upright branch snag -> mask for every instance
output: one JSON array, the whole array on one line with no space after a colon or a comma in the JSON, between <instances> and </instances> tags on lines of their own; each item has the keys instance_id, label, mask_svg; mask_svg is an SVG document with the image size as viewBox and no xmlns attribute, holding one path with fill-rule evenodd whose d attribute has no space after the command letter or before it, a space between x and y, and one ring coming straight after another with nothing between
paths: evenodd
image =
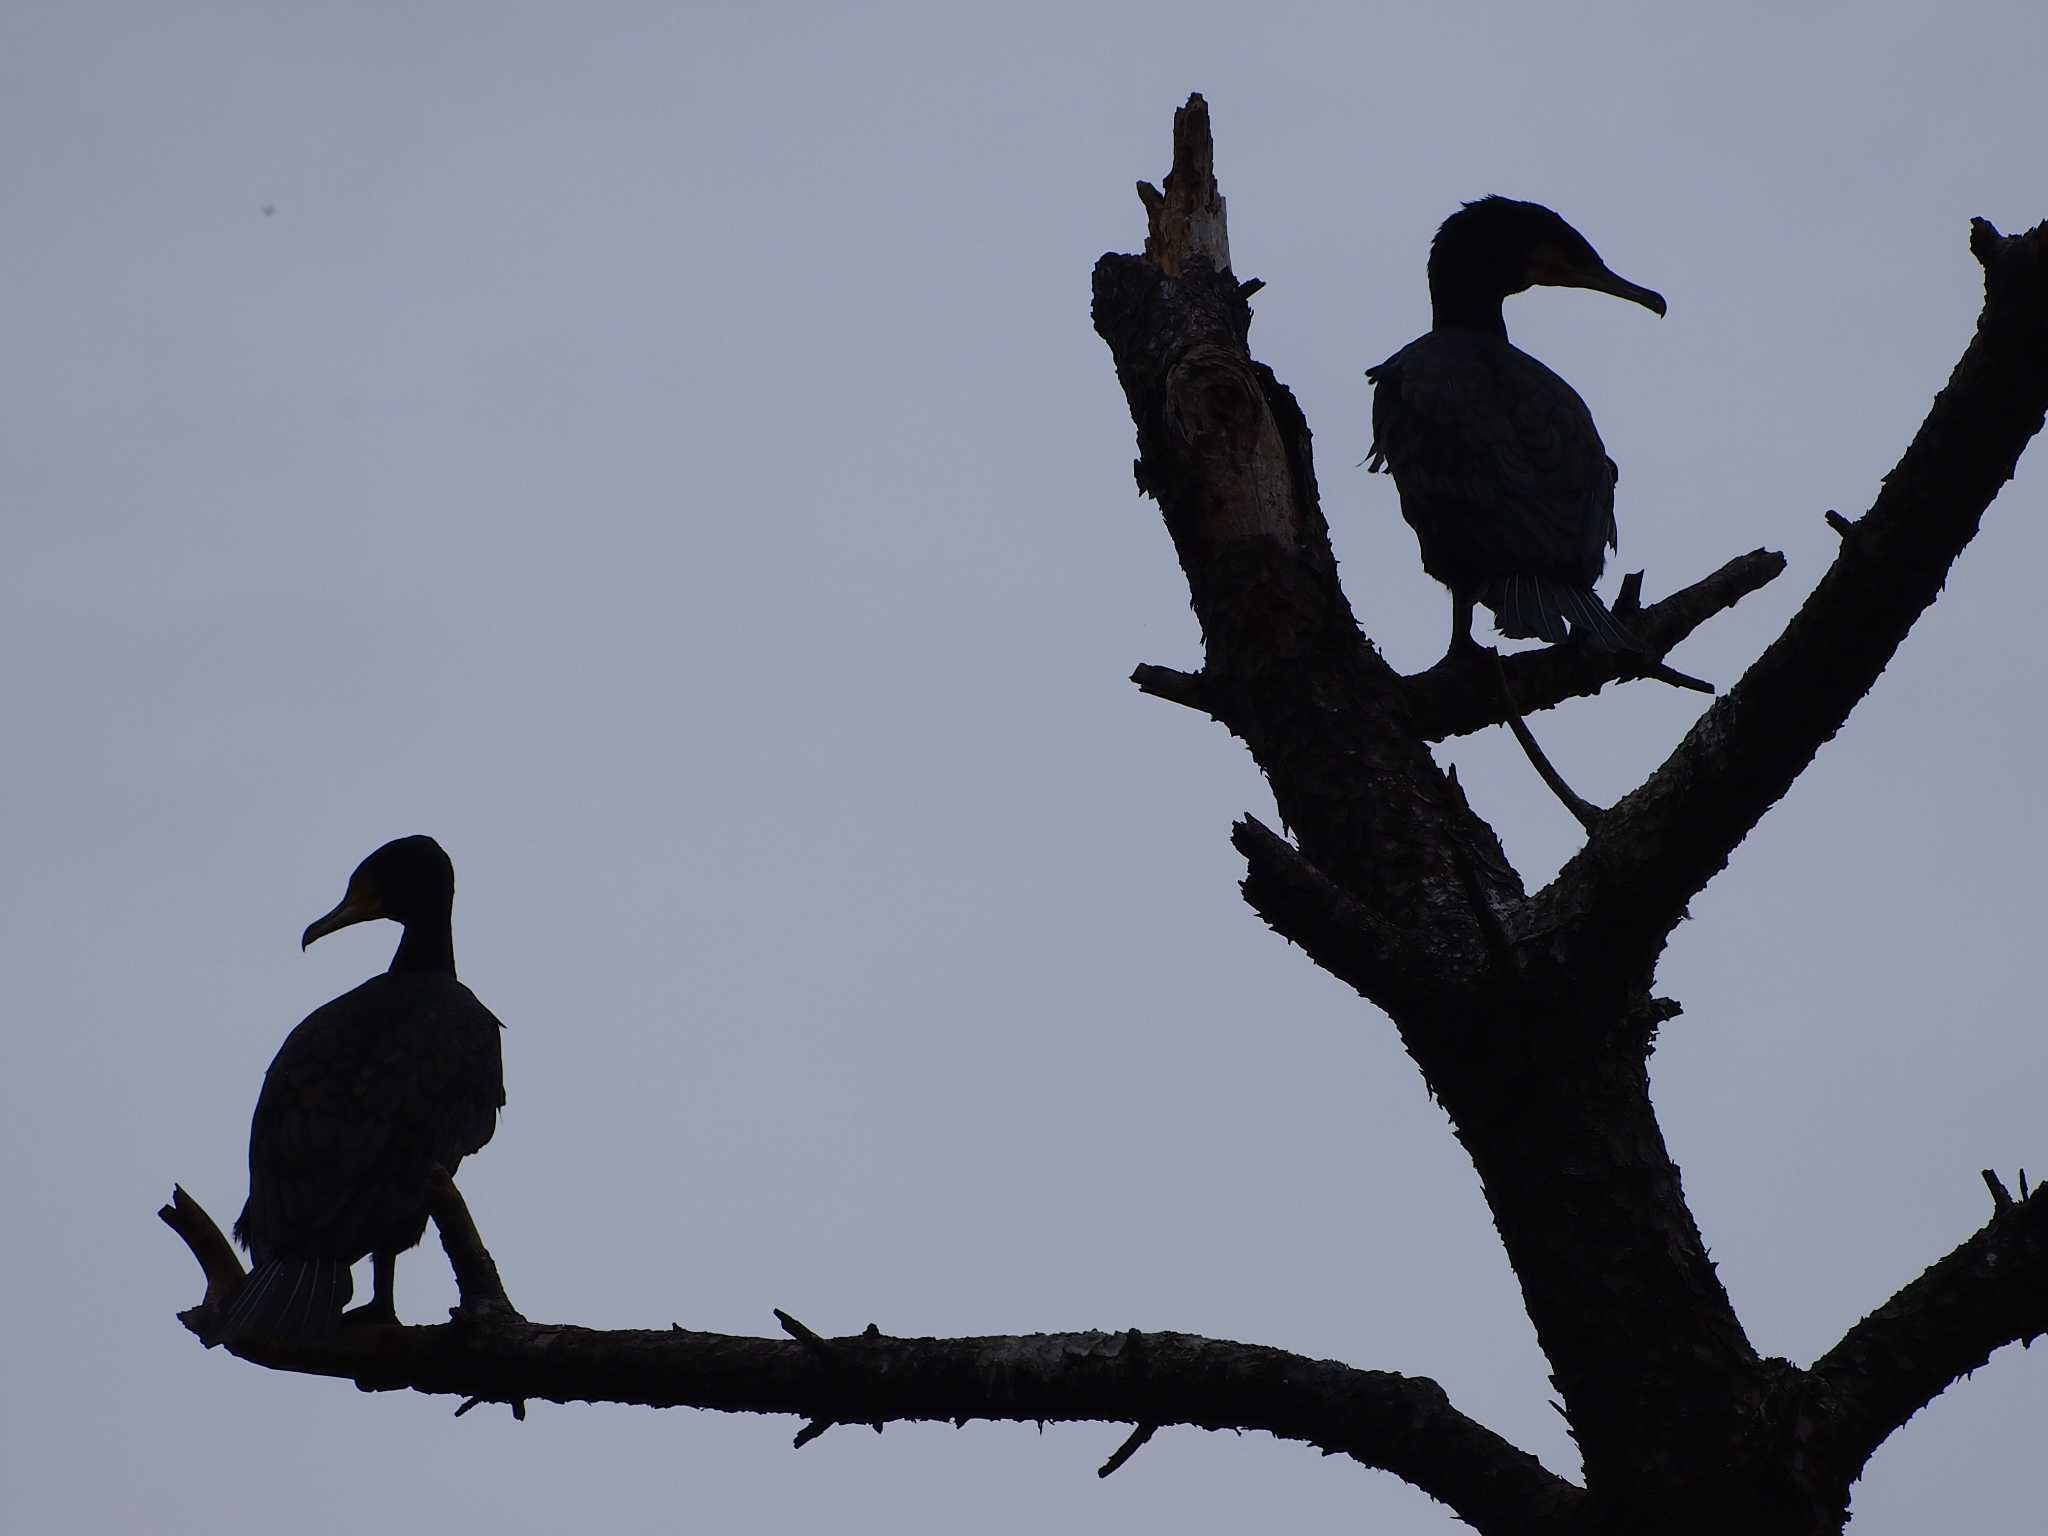
<instances>
[{"instance_id":1,"label":"upright branch snag","mask_svg":"<svg viewBox=\"0 0 2048 1536\"><path fill-rule=\"evenodd\" d=\"M1231 268L1225 203L1214 176L1213 146L1207 122L1206 104L1194 97L1187 108L1175 113L1173 166L1164 182L1164 192L1141 180L1136 187L1148 216L1149 231L1144 248L1145 259L1173 278L1200 271L1227 272Z\"/></svg>"}]
</instances>

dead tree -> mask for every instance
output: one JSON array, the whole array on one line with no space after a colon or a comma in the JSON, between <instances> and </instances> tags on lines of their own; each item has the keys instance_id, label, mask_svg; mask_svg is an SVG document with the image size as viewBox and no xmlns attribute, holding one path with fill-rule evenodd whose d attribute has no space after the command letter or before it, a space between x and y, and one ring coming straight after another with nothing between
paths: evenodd
<instances>
[{"instance_id":1,"label":"dead tree","mask_svg":"<svg viewBox=\"0 0 2048 1536\"><path fill-rule=\"evenodd\" d=\"M1649 1101L1647 1065L1659 1027L1679 1010L1652 990L1658 956L1686 908L1862 699L1945 577L2048 410L2048 223L2009 239L1977 220L1969 236L1987 291L1976 334L1871 509L1855 521L1829 514L1841 544L1832 566L1783 632L1642 784L1606 811L1576 803L1588 838L1548 886L1531 894L1429 745L1635 677L1685 683L1661 658L1693 629L1779 573L1781 557L1754 551L1648 608L1631 582L1622 605L1648 653L1614 655L1568 646L1506 658L1454 654L1422 675L1398 676L1362 635L1337 579L1301 412L1248 346L1252 283L1232 275L1205 103L1195 96L1175 118L1174 165L1162 191L1140 184L1150 226L1143 256L1105 255L1094 270L1094 325L1109 345L1138 430L1137 485L1158 503L1187 578L1206 649L1199 673L1140 666L1139 687L1210 715L1244 743L1268 778L1290 839L1247 817L1234 828L1247 901L1271 926L1390 1018L1473 1162L1583 1457L1583 1484L1572 1484L1456 1409L1435 1382L1183 1334L1107 1333L969 1338L825 1337L779 1312L786 1340L529 1323L514 1310L451 1182L435 1207L464 1300L445 1326L358 1328L321 1344L236 1346L259 1364L483 1401L595 1400L802 1415L801 1446L835 1424L968 1419L1121 1421L1134 1426L1105 1475L1165 1425L1266 1430L1395 1473L1483 1532L1567 1536L1810 1536L1843 1528L1850 1486L1879 1444L1923 1405L2002 1346L2048 1331L2048 1197L1987 1175L1992 1218L1806 1367L1758 1356L1715 1273ZM241 1281L241 1265L204 1212L181 1191L163 1213L207 1271L207 1299L182 1317L204 1338Z\"/></svg>"}]
</instances>

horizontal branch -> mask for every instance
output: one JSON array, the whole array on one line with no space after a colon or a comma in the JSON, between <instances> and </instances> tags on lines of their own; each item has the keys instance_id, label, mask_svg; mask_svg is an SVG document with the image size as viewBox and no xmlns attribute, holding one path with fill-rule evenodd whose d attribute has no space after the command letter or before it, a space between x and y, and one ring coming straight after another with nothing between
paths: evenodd
<instances>
[{"instance_id":1,"label":"horizontal branch","mask_svg":"<svg viewBox=\"0 0 2048 1536\"><path fill-rule=\"evenodd\" d=\"M1733 559L1708 576L1625 619L1631 631L1644 645L1642 653L1606 652L1580 645L1551 646L1500 657L1510 690L1525 714L1548 709L1570 698L1595 695L1609 683L1656 676L1664 656L1705 623L1776 578L1786 567L1782 553L1759 549ZM1469 734L1506 721L1508 711L1499 693L1490 652L1458 648L1425 671L1404 679L1416 733L1431 741Z\"/></svg>"},{"instance_id":2,"label":"horizontal branch","mask_svg":"<svg viewBox=\"0 0 2048 1536\"><path fill-rule=\"evenodd\" d=\"M2014 1203L2006 1196L1986 1225L1857 1324L1810 1371L1821 1411L1812 1452L1831 1461L1845 1481L1854 1477L1883 1440L1953 1382L1982 1366L1996 1349L2048 1333L2048 1187Z\"/></svg>"},{"instance_id":3,"label":"horizontal branch","mask_svg":"<svg viewBox=\"0 0 2048 1536\"><path fill-rule=\"evenodd\" d=\"M1709 708L1656 773L1613 807L1584 848L1535 901L1541 925L1575 933L1605 953L1652 960L1692 899L1724 866L1735 848L1846 720L1929 605L2048 412L2048 224L2007 239L1978 220L1970 244L1984 268L1986 297L1975 335L1868 513L1842 530L1837 558L1790 622L1729 693Z\"/></svg>"},{"instance_id":4,"label":"horizontal branch","mask_svg":"<svg viewBox=\"0 0 2048 1536\"><path fill-rule=\"evenodd\" d=\"M231 1351L265 1367L350 1380L365 1391L408 1390L478 1401L602 1402L801 1416L811 1439L832 1423L994 1420L1050 1422L1090 1421L1262 1431L1393 1473L1441 1501L1482 1533L1575 1531L1584 1494L1529 1455L1457 1411L1434 1381L1307 1359L1278 1350L1178 1333L1082 1333L954 1338L896 1338L875 1331L824 1338L785 1315L786 1340L683 1331L601 1330L526 1321L507 1309L472 1311L466 1306L449 1325L347 1328L326 1341L239 1341ZM181 1189L159 1215L183 1237L207 1273L209 1303L239 1284L220 1264L241 1268L209 1216ZM201 1305L180 1319L202 1336Z\"/></svg>"}]
</instances>

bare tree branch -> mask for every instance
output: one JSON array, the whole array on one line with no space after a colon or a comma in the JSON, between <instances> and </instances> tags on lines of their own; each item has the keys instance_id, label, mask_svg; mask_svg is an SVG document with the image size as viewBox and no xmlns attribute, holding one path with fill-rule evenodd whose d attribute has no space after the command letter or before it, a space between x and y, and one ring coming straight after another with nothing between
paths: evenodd
<instances>
[{"instance_id":1,"label":"bare tree branch","mask_svg":"<svg viewBox=\"0 0 2048 1536\"><path fill-rule=\"evenodd\" d=\"M1605 951L1654 956L1695 896L1868 692L1922 611L1929 606L2048 411L2048 224L2007 239L1981 220L1974 222L1970 247L1984 266L1986 297L1975 335L1870 511L1843 532L1837 559L1784 631L1728 694L1709 709L1650 780L1614 806L1596 833L1534 904L1541 924L1570 925Z\"/></svg>"},{"instance_id":2,"label":"bare tree branch","mask_svg":"<svg viewBox=\"0 0 2048 1536\"><path fill-rule=\"evenodd\" d=\"M445 1325L347 1328L327 1341L238 1341L231 1352L269 1368L350 1380L365 1391L408 1390L485 1402L585 1401L801 1416L809 1439L831 1424L983 1419L1049 1422L1091 1421L1263 1431L1394 1473L1448 1505L1479 1532L1576 1533L1584 1494L1528 1455L1456 1411L1436 1382L1181 1333L1079 1333L946 1339L889 1337L878 1331L824 1338L781 1312L788 1340L669 1330L602 1330L528 1322L507 1308L477 1307L467 1293L454 1321ZM230 1298L241 1267L209 1216L181 1189L160 1215L189 1245L208 1277L207 1302L180 1317L201 1338L204 1307ZM469 1256L471 1276L497 1272L479 1239Z\"/></svg>"},{"instance_id":3,"label":"bare tree branch","mask_svg":"<svg viewBox=\"0 0 2048 1536\"><path fill-rule=\"evenodd\" d=\"M1776 578L1786 566L1781 553L1759 549L1734 559L1702 579L1627 618L1630 629L1646 646L1642 654L1603 652L1581 645L1548 646L1501 657L1514 696L1528 714L1548 709L1568 699L1596 694L1608 683L1658 675L1663 657L1703 624ZM1429 741L1472 733L1506 721L1505 709L1492 684L1488 652L1460 650L1405 680L1414 730Z\"/></svg>"},{"instance_id":4,"label":"bare tree branch","mask_svg":"<svg viewBox=\"0 0 2048 1536\"><path fill-rule=\"evenodd\" d=\"M229 1240L200 1205L180 1186L174 1186L172 1200L157 1211L160 1219L183 1239L200 1265L206 1281L205 1295L197 1306L179 1314L180 1320L212 1348L218 1325L246 1281L247 1273Z\"/></svg>"},{"instance_id":5,"label":"bare tree branch","mask_svg":"<svg viewBox=\"0 0 2048 1536\"><path fill-rule=\"evenodd\" d=\"M1153 664L1140 664L1131 675L1131 680L1143 692L1203 713L1213 713L1201 673L1190 673Z\"/></svg>"},{"instance_id":6,"label":"bare tree branch","mask_svg":"<svg viewBox=\"0 0 2048 1536\"><path fill-rule=\"evenodd\" d=\"M1328 877L1289 842L1248 814L1233 826L1232 843L1246 859L1248 873L1241 887L1246 900L1276 932L1302 948L1319 966L1369 998L1420 1007L1444 1005L1452 995L1443 978L1425 963L1418 964L1413 946Z\"/></svg>"},{"instance_id":7,"label":"bare tree branch","mask_svg":"<svg viewBox=\"0 0 2048 1536\"><path fill-rule=\"evenodd\" d=\"M1516 698L1528 698L1523 713L1545 711L1568 699L1596 694L1611 682L1650 679L1712 693L1711 686L1668 668L1661 659L1707 620L1723 612L1782 573L1785 557L1773 551L1757 550L1728 562L1716 571L1647 609L1632 608L1629 623L1646 647L1641 654L1602 652L1583 646L1549 646L1504 656L1489 649L1452 651L1427 670L1404 679L1413 730L1425 740L1440 740L1472 733L1508 721L1504 703L1490 696L1483 680L1492 657L1505 668ZM1132 681L1145 693L1214 716L1216 712L1200 674L1143 663L1132 672ZM1641 573L1633 573L1628 581L1638 584Z\"/></svg>"},{"instance_id":8,"label":"bare tree branch","mask_svg":"<svg viewBox=\"0 0 2048 1536\"><path fill-rule=\"evenodd\" d=\"M1996 1349L2048 1333L2048 1188L2015 1202L2007 1195L1986 1225L1852 1328L1837 1345L1811 1367L1817 1423L1811 1454L1832 1460L1841 1474L1852 1479L1886 1437L1952 1383L1983 1365Z\"/></svg>"}]
</instances>

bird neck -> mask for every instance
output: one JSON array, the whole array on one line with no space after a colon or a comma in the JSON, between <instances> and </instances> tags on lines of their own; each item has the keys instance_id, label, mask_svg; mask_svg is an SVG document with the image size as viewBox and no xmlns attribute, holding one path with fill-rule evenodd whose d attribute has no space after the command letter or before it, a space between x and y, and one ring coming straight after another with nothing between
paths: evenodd
<instances>
[{"instance_id":1,"label":"bird neck","mask_svg":"<svg viewBox=\"0 0 2048 1536\"><path fill-rule=\"evenodd\" d=\"M453 976L455 972L450 918L444 916L438 921L419 921L406 924L397 950L389 967L390 972L440 973Z\"/></svg>"},{"instance_id":2,"label":"bird neck","mask_svg":"<svg viewBox=\"0 0 2048 1536\"><path fill-rule=\"evenodd\" d=\"M1432 247L1427 268L1433 329L1474 331L1506 339L1502 301L1516 287L1504 267L1500 253L1491 246L1477 246L1469 239L1447 238L1441 233Z\"/></svg>"},{"instance_id":3,"label":"bird neck","mask_svg":"<svg viewBox=\"0 0 2048 1536\"><path fill-rule=\"evenodd\" d=\"M1432 329L1437 331L1460 330L1494 336L1504 340L1507 336L1502 309L1503 295L1449 283L1439 283L1433 271L1431 275Z\"/></svg>"}]
</instances>

